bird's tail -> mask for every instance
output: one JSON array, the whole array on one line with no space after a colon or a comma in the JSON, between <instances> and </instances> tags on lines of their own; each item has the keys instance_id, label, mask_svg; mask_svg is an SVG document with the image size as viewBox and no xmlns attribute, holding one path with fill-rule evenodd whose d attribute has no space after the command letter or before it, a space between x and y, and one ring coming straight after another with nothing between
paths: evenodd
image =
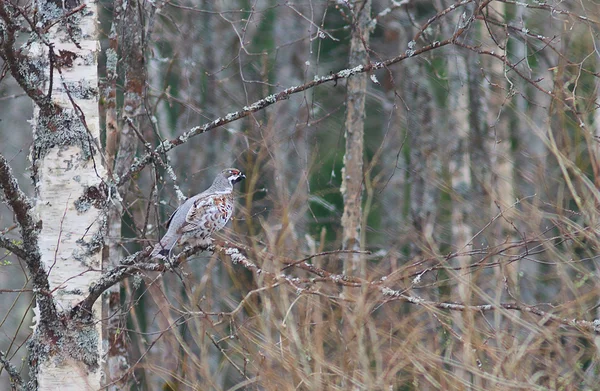
<instances>
[{"instance_id":1,"label":"bird's tail","mask_svg":"<svg viewBox=\"0 0 600 391\"><path fill-rule=\"evenodd\" d=\"M150 258L164 258L168 257L171 250L175 245L179 239L178 235L170 235L168 232L160 241L160 242L156 244L151 254L150 253Z\"/></svg>"}]
</instances>

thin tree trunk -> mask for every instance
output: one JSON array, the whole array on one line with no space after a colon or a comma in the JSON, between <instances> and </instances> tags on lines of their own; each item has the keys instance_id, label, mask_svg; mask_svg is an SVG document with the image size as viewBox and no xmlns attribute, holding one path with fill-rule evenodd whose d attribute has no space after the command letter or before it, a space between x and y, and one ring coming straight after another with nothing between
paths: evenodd
<instances>
[{"instance_id":1,"label":"thin tree trunk","mask_svg":"<svg viewBox=\"0 0 600 391\"><path fill-rule=\"evenodd\" d=\"M411 256L423 255L427 257L438 254L437 247L434 242L434 229L439 198L440 164L440 154L438 148L438 139L433 132L433 128L435 111L432 106L434 100L427 83L419 79L419 75L423 75L427 71L416 61L411 61L405 66L407 91L405 101L408 108L406 115L405 114L410 143L410 162L409 171L411 187L410 196L410 217L412 221L414 234L411 243ZM429 254L429 250L433 250L433 254Z\"/></svg>"},{"instance_id":2,"label":"thin tree trunk","mask_svg":"<svg viewBox=\"0 0 600 391\"><path fill-rule=\"evenodd\" d=\"M515 201L513 173L515 159L512 158L510 132L510 97L506 93L510 87L507 82L503 63L495 60L481 59L488 62L485 68L487 81L483 86L486 96L484 105L489 131L486 144L489 152L491 175L489 186L490 199L488 203L490 211L487 221L498 213L502 213L503 217L495 222L490 228L490 232L487 236L489 245L493 247L508 241L516 242L520 239L516 235L511 224L516 216L515 210L512 206ZM495 259L500 263L500 267L494 269L494 279L490 279L488 286L481 286L485 290L495 291L494 301L498 304L507 300L520 300L519 293L518 272L521 262L519 261L504 263L508 255L515 255L518 249L505 251L502 256ZM497 311L494 315L495 337L498 345L510 345L513 340L513 330L507 327L504 321L505 315ZM502 55L506 54L505 49L508 39L503 37L504 30L498 29L492 30L496 37L495 42L488 33L485 26L480 26L480 30L485 37L484 44L490 49ZM494 2L487 7L497 15L504 16L505 12L504 3ZM515 42L515 52L521 46L521 42ZM500 384L491 382L487 386L491 388ZM517 7L516 13L522 13L522 7ZM520 99L519 93L511 99ZM497 366L498 373L502 370L501 366ZM518 61L524 57L517 55ZM514 314L515 319L521 314ZM518 113L526 113L524 109Z\"/></svg>"},{"instance_id":3,"label":"thin tree trunk","mask_svg":"<svg viewBox=\"0 0 600 391\"><path fill-rule=\"evenodd\" d=\"M360 230L362 218L362 209L361 205L362 197L363 166L365 104L368 74L360 73L349 78L347 82L345 132L346 143L345 147L344 164L342 170L342 184L340 189L344 203L344 209L341 222L343 231L342 248L348 250L361 250L361 235ZM352 32L349 62L349 68L367 64L368 60L367 49L369 43L370 27L371 0L359 0L352 2L354 21L352 28ZM350 254L344 266L344 272L348 274L355 274L360 272L361 258L359 254Z\"/></svg>"},{"instance_id":4,"label":"thin tree trunk","mask_svg":"<svg viewBox=\"0 0 600 391\"><path fill-rule=\"evenodd\" d=\"M450 159L449 166L451 178L452 198L451 227L453 250L461 253L470 251L469 242L473 232L469 219L473 212L472 203L469 198L473 192L471 173L471 157L469 145L469 133L470 129L469 114L469 91L467 67L467 54L455 48L456 54L450 57L448 64L449 95L448 100L449 129L453 130L449 153ZM471 262L471 255L461 255L453 258L453 265L461 269L455 275L457 281L454 296L458 300L466 305L470 304L471 298L470 274L467 267ZM470 314L453 314L456 331L465 338L460 341L455 341L453 351L458 359L467 367L472 360L468 327ZM468 371L457 365L455 373L466 384L471 384L471 377Z\"/></svg>"},{"instance_id":5,"label":"thin tree trunk","mask_svg":"<svg viewBox=\"0 0 600 391\"><path fill-rule=\"evenodd\" d=\"M100 154L97 60L97 10L95 2L85 2L85 10L67 21L68 26L59 23L49 30L47 38L52 45L52 54L45 43L35 43L32 50L45 77L43 87L48 93L56 110L51 111L35 108L33 121L34 141L31 156L36 186L36 211L41 221L39 248L44 266L49 275L50 291L59 311L68 309L86 297L88 289L101 274L102 250L106 220L103 212L106 189L106 173ZM99 320L101 315L101 302L97 301L92 308L91 322L76 322L70 319L46 333L39 332L39 326L44 324L47 313L38 306L35 311L35 329L30 346L30 355L38 390L96 390L100 388L100 363L102 324ZM55 2L40 2L39 15L55 15L56 7Z\"/></svg>"},{"instance_id":6,"label":"thin tree trunk","mask_svg":"<svg viewBox=\"0 0 600 391\"><path fill-rule=\"evenodd\" d=\"M126 329L125 316L122 312L121 301L121 287L119 283L109 288L103 298L103 317L106 321L103 338L107 349L104 367L107 390L114 391L125 388L128 382L129 357L126 345L126 333L122 330ZM117 118L117 67L119 30L122 22L122 0L117 0L113 5L113 21L109 37L109 48L107 49L106 80L104 95L106 115L106 151L108 170L118 176L123 173L124 164L123 159L119 160L117 165L114 164L119 150L119 137L120 129ZM110 207L108 214L108 225L107 246L104 252L103 265L103 270L107 270L118 265L121 255L121 217L123 208L119 198ZM121 142L128 141L121 138Z\"/></svg>"},{"instance_id":7,"label":"thin tree trunk","mask_svg":"<svg viewBox=\"0 0 600 391\"><path fill-rule=\"evenodd\" d=\"M361 248L362 202L365 106L367 83L367 75L362 73L350 77L347 82L345 132L345 152L343 161L341 193L343 197L344 209L341 221L342 229L342 249L359 251ZM345 359L345 373L352 378L360 378L366 384L370 384L370 362L365 339L365 317L364 295L356 295L356 290L346 289L344 294L348 297L354 296L358 300L352 311L348 308L344 312L344 339L349 343L348 351L356 352ZM353 17L349 62L349 68L367 64L370 27L371 0L359 0L351 2L351 10ZM365 276L366 268L360 254L349 254L344 263L344 274ZM344 379L343 386L349 386Z\"/></svg>"}]
</instances>

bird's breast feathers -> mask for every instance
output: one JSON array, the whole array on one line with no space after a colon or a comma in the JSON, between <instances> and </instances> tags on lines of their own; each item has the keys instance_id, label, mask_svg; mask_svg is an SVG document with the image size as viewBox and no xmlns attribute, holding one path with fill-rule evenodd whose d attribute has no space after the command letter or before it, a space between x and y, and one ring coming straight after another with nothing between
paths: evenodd
<instances>
[{"instance_id":1,"label":"bird's breast feathers","mask_svg":"<svg viewBox=\"0 0 600 391\"><path fill-rule=\"evenodd\" d=\"M188 212L186 218L186 222L181 229L182 233L195 231L202 236L209 236L214 232L222 229L231 217L233 213L233 194L214 194L199 198L194 203Z\"/></svg>"}]
</instances>

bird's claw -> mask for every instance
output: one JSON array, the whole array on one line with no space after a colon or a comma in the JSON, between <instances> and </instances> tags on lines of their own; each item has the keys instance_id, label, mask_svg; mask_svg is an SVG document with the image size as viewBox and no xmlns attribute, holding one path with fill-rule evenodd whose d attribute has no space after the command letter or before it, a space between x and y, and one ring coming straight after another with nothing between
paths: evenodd
<instances>
[{"instance_id":1,"label":"bird's claw","mask_svg":"<svg viewBox=\"0 0 600 391\"><path fill-rule=\"evenodd\" d=\"M175 260L170 256L164 258L164 263L168 271L174 272L176 268Z\"/></svg>"}]
</instances>

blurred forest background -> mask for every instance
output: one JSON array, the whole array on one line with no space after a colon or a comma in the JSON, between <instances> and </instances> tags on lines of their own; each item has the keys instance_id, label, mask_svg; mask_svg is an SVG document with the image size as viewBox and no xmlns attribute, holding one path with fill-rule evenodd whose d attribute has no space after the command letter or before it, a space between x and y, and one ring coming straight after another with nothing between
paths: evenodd
<instances>
[{"instance_id":1,"label":"blurred forest background","mask_svg":"<svg viewBox=\"0 0 600 391\"><path fill-rule=\"evenodd\" d=\"M235 219L214 239L241 251L241 259L207 251L190 257L172 272L127 279L113 290L118 299L106 313L111 335L104 360L117 355L123 366L107 380L108 389L157 390L336 390L597 390L600 385L600 286L598 216L600 173L599 49L600 5L598 1L424 0L302 0L110 1L97 1L99 19L102 143L107 163L120 175L149 150L220 117L226 120L162 153L118 188L123 200L112 212L108 238L112 263L156 242L165 229L164 222L183 199L207 188L218 171L233 165L248 176L237 190ZM26 341L30 334L33 300L29 275L17 257L6 251L0 264L0 350L27 378ZM23 189L33 196L30 165L32 102L3 67L0 84L0 152L10 163ZM0 231L10 237L15 225L10 208L0 206ZM254 110L253 103L284 91L286 99ZM0 368L0 390L10 388L8 372ZM247 262L252 262L269 274L259 273ZM286 88L306 85L288 95ZM371 69L343 70L371 64Z\"/></svg>"}]
</instances>

